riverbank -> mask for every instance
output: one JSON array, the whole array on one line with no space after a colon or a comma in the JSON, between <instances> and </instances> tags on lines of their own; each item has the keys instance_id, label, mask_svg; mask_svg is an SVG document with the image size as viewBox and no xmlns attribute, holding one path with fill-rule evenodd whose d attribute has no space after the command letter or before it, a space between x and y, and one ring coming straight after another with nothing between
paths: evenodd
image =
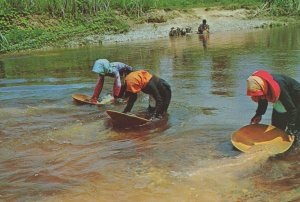
<instances>
[{"instance_id":1,"label":"riverbank","mask_svg":"<svg viewBox=\"0 0 300 202\"><path fill-rule=\"evenodd\" d=\"M287 23L280 20L275 20L268 18L262 18L254 17L257 11L244 9L230 10L225 10L218 8L204 9L206 8L194 8L189 10L177 11L172 11L156 10L144 17L146 18L150 18L150 21L155 21L155 19L163 19L163 22L151 22L139 24L130 21L130 31L126 33L105 35L91 35L67 41L64 42L67 47L75 47L85 45L105 44L126 42L144 40L151 40L160 38L169 37L169 32L172 27L179 28L192 27L192 34L196 34L199 25L205 18L210 26L210 32L212 33L230 31L236 31L277 26L287 25Z\"/></svg>"},{"instance_id":2,"label":"riverbank","mask_svg":"<svg viewBox=\"0 0 300 202\"><path fill-rule=\"evenodd\" d=\"M20 52L34 50L47 50L55 48L73 48L85 46L95 46L113 43L119 43L143 40L151 40L160 38L169 37L169 32L172 27L179 28L191 27L192 34L196 34L199 25L205 18L210 26L210 33L229 31L235 31L276 26L286 25L290 22L296 21L293 17L282 19L278 17L275 18L258 16L259 9L255 8L248 8L248 7L230 10L223 7L208 7L206 8L172 9L153 9L146 12L138 18L130 18L115 11L112 13L104 13L97 16L73 21L71 20L62 20L59 18L52 18L44 15L38 16L27 15L12 19L18 23L22 22L17 28L10 30L7 40L2 40L1 50L0 53L7 53Z\"/></svg>"}]
</instances>

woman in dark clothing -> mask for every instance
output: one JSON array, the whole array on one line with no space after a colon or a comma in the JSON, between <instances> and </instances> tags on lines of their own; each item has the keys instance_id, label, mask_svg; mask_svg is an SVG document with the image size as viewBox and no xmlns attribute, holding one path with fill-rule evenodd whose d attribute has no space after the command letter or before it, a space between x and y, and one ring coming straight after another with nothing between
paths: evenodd
<instances>
[{"instance_id":1,"label":"woman in dark clothing","mask_svg":"<svg viewBox=\"0 0 300 202\"><path fill-rule=\"evenodd\" d=\"M263 114L265 114L267 107L269 102L273 103L272 121L272 125L283 130L287 130L288 133L292 135L298 135L300 131L300 83L294 79L290 77L283 75L275 74L271 74L263 70L260 70L253 73L247 80L247 95L251 97L255 102L258 102L258 105L255 116L251 119L251 123L259 123L261 120Z\"/></svg>"},{"instance_id":2,"label":"woman in dark clothing","mask_svg":"<svg viewBox=\"0 0 300 202\"><path fill-rule=\"evenodd\" d=\"M130 112L137 98L137 93L141 91L148 94L154 98L156 103L153 112L153 117L158 118L166 112L168 108L171 98L171 88L169 84L164 80L154 75L152 75L148 72L144 70L140 70L131 73L127 75L125 79L126 91L126 97L129 97L127 104L123 112L125 113Z\"/></svg>"}]
</instances>

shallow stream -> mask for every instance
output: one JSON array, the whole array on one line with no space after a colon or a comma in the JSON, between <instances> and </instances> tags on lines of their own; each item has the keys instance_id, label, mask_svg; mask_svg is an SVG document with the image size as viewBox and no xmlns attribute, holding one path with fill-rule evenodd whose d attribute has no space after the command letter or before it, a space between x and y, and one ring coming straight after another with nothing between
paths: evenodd
<instances>
[{"instance_id":1,"label":"shallow stream","mask_svg":"<svg viewBox=\"0 0 300 202\"><path fill-rule=\"evenodd\" d=\"M232 133L241 127L248 124L256 109L256 105L246 94L246 79L255 70L264 69L273 73L283 73L300 81L300 26L292 26L269 29L238 32L213 33L208 37L194 35L175 38L73 49L62 49L47 51L36 51L15 55L0 56L0 201L118 201L122 202L145 201L154 202L197 201L300 201L300 152L297 144L284 154L272 156L262 151L243 154L233 148L230 139ZM120 111L125 107L123 104L102 106L78 105L72 101L71 94L78 93L91 95L98 76L90 71L95 60L100 58L127 63L137 69L145 69L165 79L172 87L172 98L167 117L159 122L146 127L124 130L113 127L105 111L109 109ZM144 110L148 104L148 96L139 93L139 97L133 109L132 113ZM112 92L113 78L106 77L102 96ZM270 105L261 123L269 124L272 109Z\"/></svg>"}]
</instances>

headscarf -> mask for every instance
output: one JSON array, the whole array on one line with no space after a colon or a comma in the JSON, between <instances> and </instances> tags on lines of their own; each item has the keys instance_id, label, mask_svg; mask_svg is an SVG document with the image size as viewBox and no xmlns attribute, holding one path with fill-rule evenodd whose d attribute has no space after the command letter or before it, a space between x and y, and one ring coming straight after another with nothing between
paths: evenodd
<instances>
[{"instance_id":1,"label":"headscarf","mask_svg":"<svg viewBox=\"0 0 300 202\"><path fill-rule=\"evenodd\" d=\"M134 93L140 92L142 89L146 87L146 86L149 82L152 77L152 75L148 72L144 70L138 70L140 71L136 71L132 72L125 77L126 87L126 91L128 91Z\"/></svg>"},{"instance_id":2,"label":"headscarf","mask_svg":"<svg viewBox=\"0 0 300 202\"><path fill-rule=\"evenodd\" d=\"M103 76L108 74L112 74L114 70L113 71L113 67L109 64L111 63L106 59L98 59L94 64L92 71L99 74Z\"/></svg>"},{"instance_id":3,"label":"headscarf","mask_svg":"<svg viewBox=\"0 0 300 202\"><path fill-rule=\"evenodd\" d=\"M265 81L266 80L264 80L257 76L250 76L247 80L247 95L250 96L261 96L267 94L267 87L268 87Z\"/></svg>"},{"instance_id":4,"label":"headscarf","mask_svg":"<svg viewBox=\"0 0 300 202\"><path fill-rule=\"evenodd\" d=\"M255 72L247 79L247 95L252 97L253 100L257 102L258 100L258 96L260 96L264 95L268 101L274 103L279 99L280 93L280 87L278 83L274 80L272 75L269 73L263 70L259 70Z\"/></svg>"}]
</instances>

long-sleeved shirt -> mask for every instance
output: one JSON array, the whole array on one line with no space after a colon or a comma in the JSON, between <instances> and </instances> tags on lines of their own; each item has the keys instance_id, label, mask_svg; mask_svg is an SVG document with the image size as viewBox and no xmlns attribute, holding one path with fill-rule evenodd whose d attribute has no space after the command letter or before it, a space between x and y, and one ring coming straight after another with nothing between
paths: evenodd
<instances>
[{"instance_id":1,"label":"long-sleeved shirt","mask_svg":"<svg viewBox=\"0 0 300 202\"><path fill-rule=\"evenodd\" d=\"M109 61L105 59L100 59L95 62L95 63L93 67L93 71L99 74L99 78L96 84L95 88L94 97L98 98L102 90L102 89L104 82L104 76L108 76L113 77L115 78L114 82L113 91L113 95L114 97L118 97L121 90L122 83L121 82L121 76L122 76L134 70L133 69L132 67L126 64L119 62L113 62L109 63Z\"/></svg>"},{"instance_id":2,"label":"long-sleeved shirt","mask_svg":"<svg viewBox=\"0 0 300 202\"><path fill-rule=\"evenodd\" d=\"M160 93L159 89L161 84L161 80L160 78L153 75L153 76L147 72L143 70L139 71L137 71L130 74L126 77L125 82L126 80L127 89L126 91L129 96L129 99L127 105L124 110L123 112L126 113L126 112L130 112L137 98L137 93L141 91L147 94L149 94L153 96L156 102L155 110L155 114L158 115L163 112L163 98Z\"/></svg>"},{"instance_id":3,"label":"long-sleeved shirt","mask_svg":"<svg viewBox=\"0 0 300 202\"><path fill-rule=\"evenodd\" d=\"M297 110L300 106L300 83L298 82L294 79L290 77L283 75L276 74L272 74L273 78L278 84L280 88L281 92L279 98L279 100L282 104L286 110L289 116L288 117L288 123L294 124L296 121L298 115L298 111ZM268 101L265 99L260 99L258 102L258 107L256 111L256 115L261 115L265 114L268 105Z\"/></svg>"}]
</instances>

